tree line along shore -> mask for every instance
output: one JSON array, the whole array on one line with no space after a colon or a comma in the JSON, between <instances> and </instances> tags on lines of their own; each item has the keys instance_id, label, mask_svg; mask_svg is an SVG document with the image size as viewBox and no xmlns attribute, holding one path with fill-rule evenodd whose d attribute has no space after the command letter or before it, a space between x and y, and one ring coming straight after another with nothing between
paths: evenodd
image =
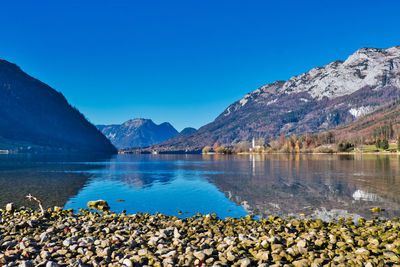
<instances>
[{"instance_id":1,"label":"tree line along shore","mask_svg":"<svg viewBox=\"0 0 400 267\"><path fill-rule=\"evenodd\" d=\"M362 135L356 135L344 136L340 134L335 134L335 132L329 131L313 134L308 134L299 136L295 135L286 135L283 133L279 136L270 135L268 138L254 138L250 141L243 141L227 145L220 145L216 142L211 146L205 146L202 150L203 154L211 153L224 154L253 153L345 153L352 152L375 153L387 153L400 152L400 130L394 128L392 124L386 124L374 128L368 136Z\"/></svg>"}]
</instances>

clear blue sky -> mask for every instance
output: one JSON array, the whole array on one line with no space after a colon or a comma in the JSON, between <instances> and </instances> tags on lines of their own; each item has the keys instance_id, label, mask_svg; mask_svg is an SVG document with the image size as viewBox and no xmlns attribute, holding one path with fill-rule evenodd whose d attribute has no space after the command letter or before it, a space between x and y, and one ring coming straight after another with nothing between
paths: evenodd
<instances>
[{"instance_id":1,"label":"clear blue sky","mask_svg":"<svg viewBox=\"0 0 400 267\"><path fill-rule=\"evenodd\" d=\"M338 59L344 59L362 46L384 48L400 44L399 1L258 1L214 0L124 1L41 0L35 1L0 1L0 58L16 63L25 71L63 93L71 104L79 109L94 124L120 123L131 118L139 117L152 118L157 124L168 120L179 130L187 126L199 127L214 120L227 106L261 85L278 80L283 80Z\"/></svg>"}]
</instances>

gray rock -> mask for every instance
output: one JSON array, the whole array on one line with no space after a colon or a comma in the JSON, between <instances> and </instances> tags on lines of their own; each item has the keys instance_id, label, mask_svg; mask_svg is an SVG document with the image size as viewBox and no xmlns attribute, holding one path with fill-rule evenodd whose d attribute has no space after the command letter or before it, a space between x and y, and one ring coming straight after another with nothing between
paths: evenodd
<instances>
[{"instance_id":1,"label":"gray rock","mask_svg":"<svg viewBox=\"0 0 400 267\"><path fill-rule=\"evenodd\" d=\"M65 247L69 247L72 243L72 241L71 241L67 239L68 240L64 240L63 242L63 246Z\"/></svg>"},{"instance_id":2,"label":"gray rock","mask_svg":"<svg viewBox=\"0 0 400 267\"><path fill-rule=\"evenodd\" d=\"M193 255L198 259L201 261L205 259L205 255L204 253L199 251L195 251L194 253L193 251Z\"/></svg>"},{"instance_id":3,"label":"gray rock","mask_svg":"<svg viewBox=\"0 0 400 267\"><path fill-rule=\"evenodd\" d=\"M47 251L41 251L40 253L40 257L43 259L45 259L49 258L51 254Z\"/></svg>"},{"instance_id":4,"label":"gray rock","mask_svg":"<svg viewBox=\"0 0 400 267\"><path fill-rule=\"evenodd\" d=\"M30 261L23 261L17 266L22 267L34 267L34 264Z\"/></svg>"},{"instance_id":5,"label":"gray rock","mask_svg":"<svg viewBox=\"0 0 400 267\"><path fill-rule=\"evenodd\" d=\"M297 246L303 248L307 247L307 242L305 240L301 240L297 242Z\"/></svg>"},{"instance_id":6,"label":"gray rock","mask_svg":"<svg viewBox=\"0 0 400 267\"><path fill-rule=\"evenodd\" d=\"M60 266L56 263L52 261L47 261L46 263L46 267L57 267Z\"/></svg>"},{"instance_id":7,"label":"gray rock","mask_svg":"<svg viewBox=\"0 0 400 267\"><path fill-rule=\"evenodd\" d=\"M241 263L240 262L240 267L246 267L250 265L251 263L250 259L246 258L245 258L240 261Z\"/></svg>"},{"instance_id":8,"label":"gray rock","mask_svg":"<svg viewBox=\"0 0 400 267\"><path fill-rule=\"evenodd\" d=\"M147 249L142 249L138 251L138 255L140 256L144 256L148 253Z\"/></svg>"},{"instance_id":9,"label":"gray rock","mask_svg":"<svg viewBox=\"0 0 400 267\"><path fill-rule=\"evenodd\" d=\"M15 209L15 207L13 203L8 203L6 206L6 211L11 212L13 212Z\"/></svg>"},{"instance_id":10,"label":"gray rock","mask_svg":"<svg viewBox=\"0 0 400 267\"><path fill-rule=\"evenodd\" d=\"M133 266L132 261L129 259L124 259L123 261L123 265L126 266L130 267Z\"/></svg>"}]
</instances>

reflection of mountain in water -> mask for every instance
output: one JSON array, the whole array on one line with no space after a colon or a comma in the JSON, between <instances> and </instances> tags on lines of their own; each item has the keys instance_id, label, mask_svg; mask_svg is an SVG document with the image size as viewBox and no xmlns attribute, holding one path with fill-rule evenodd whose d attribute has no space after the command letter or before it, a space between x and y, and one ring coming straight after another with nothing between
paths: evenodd
<instances>
[{"instance_id":1,"label":"reflection of mountain in water","mask_svg":"<svg viewBox=\"0 0 400 267\"><path fill-rule=\"evenodd\" d=\"M101 175L102 179L118 180L131 187L140 188L147 188L151 187L156 183L163 184L167 184L178 177L189 179L193 178L193 174L198 174L203 172L207 174L214 173L212 169L199 170L202 162L195 161L201 159L199 155L163 154L161 155L119 155L109 162Z\"/></svg>"},{"instance_id":2,"label":"reflection of mountain in water","mask_svg":"<svg viewBox=\"0 0 400 267\"><path fill-rule=\"evenodd\" d=\"M78 164L75 162L93 162L99 160L105 160L87 155L50 155L46 156L20 155L0 155L0 207L4 207L6 203L13 202L18 206L37 207L36 203L29 202L24 197L30 193L42 200L44 206L48 207L59 206L64 206L69 198L77 194L91 176L91 174L70 172L71 171L91 170L97 168L101 168L104 166L97 164Z\"/></svg>"},{"instance_id":3,"label":"reflection of mountain in water","mask_svg":"<svg viewBox=\"0 0 400 267\"><path fill-rule=\"evenodd\" d=\"M283 217L297 215L302 213L326 219L351 216L357 218L358 216L371 217L370 207L378 206L387 210L379 216L391 217L400 215L400 162L398 156L387 156L365 155L361 156L347 155L273 155L236 155L232 156L170 155L119 155L109 161L98 164L76 165L75 169L67 164L61 170L79 170L71 176L66 173L58 173L53 176L58 177L60 181L49 180L45 184L55 183L54 188L65 188L59 192L57 190L53 195L65 193L62 197L58 196L52 199L62 198L63 204L69 196L74 195L90 176L92 181L84 186L91 188L100 198L102 188L96 188L102 180L113 181L106 186L123 187L127 185L139 190L119 191L124 193L128 204L131 193L133 198L140 189L150 189L145 191L155 197L161 198L165 196L163 190L192 190L196 193L196 187L207 181L214 184L205 194L212 194L219 190L228 198L248 211L256 213L261 216L276 215ZM120 196L114 194L112 189L106 188L104 192L111 192L110 199L119 199ZM159 209L153 205L165 205L148 202L149 209ZM187 183L187 181L199 181L203 183ZM178 187L182 184L195 188ZM71 185L65 186L65 181L71 181ZM180 201L193 201L189 197ZM80 198L87 201L84 193ZM174 188L175 181L179 186Z\"/></svg>"},{"instance_id":4,"label":"reflection of mountain in water","mask_svg":"<svg viewBox=\"0 0 400 267\"><path fill-rule=\"evenodd\" d=\"M347 155L251 155L250 162L241 160L237 157L233 157L234 165L232 161L214 162L216 168L226 171L231 174L214 174L211 179L226 196L236 203L243 206L246 210L265 216L274 215L283 216L305 214L326 219L330 217L357 216L369 217L373 216L369 209L377 205L387 210L380 216L391 217L399 215L400 179L399 161L398 157L368 155L363 155L363 160L354 159L354 156Z\"/></svg>"}]
</instances>

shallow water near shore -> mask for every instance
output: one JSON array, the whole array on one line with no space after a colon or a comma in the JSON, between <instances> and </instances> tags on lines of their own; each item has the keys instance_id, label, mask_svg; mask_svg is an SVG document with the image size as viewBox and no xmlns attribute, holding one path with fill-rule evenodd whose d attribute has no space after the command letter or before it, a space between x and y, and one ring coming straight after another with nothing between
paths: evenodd
<instances>
[{"instance_id":1,"label":"shallow water near shore","mask_svg":"<svg viewBox=\"0 0 400 267\"><path fill-rule=\"evenodd\" d=\"M0 155L0 206L10 202L21 205L34 207L34 203L30 203L23 197L30 193L42 199L46 206L60 206L73 209L84 208L89 200L103 199L108 201L112 211L119 212L125 210L129 213L146 212L188 217L196 213L215 213L220 217L238 217L253 213L260 218L272 215L283 217L290 216L295 217L304 216L329 220L341 217L368 217L377 216L370 211L371 207L380 207L386 210L378 215L384 218L400 217L400 157L396 155L304 155L273 154L266 155L118 155L108 158L84 156L69 156Z\"/></svg>"}]
</instances>

